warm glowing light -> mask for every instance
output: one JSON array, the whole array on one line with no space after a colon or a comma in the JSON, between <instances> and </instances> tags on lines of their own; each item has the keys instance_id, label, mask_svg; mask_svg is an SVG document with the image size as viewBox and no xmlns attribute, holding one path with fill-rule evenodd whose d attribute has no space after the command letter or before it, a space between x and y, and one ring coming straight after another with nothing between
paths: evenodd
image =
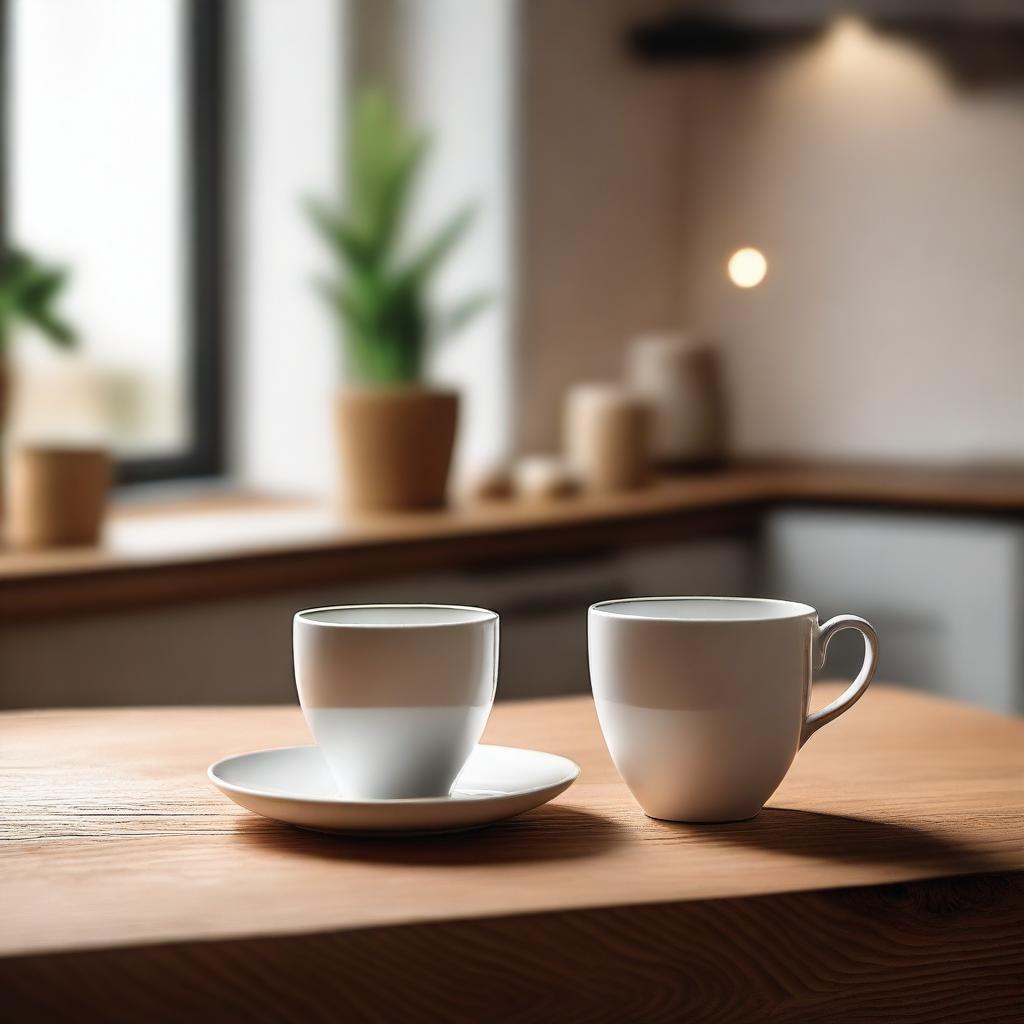
<instances>
[{"instance_id":1,"label":"warm glowing light","mask_svg":"<svg viewBox=\"0 0 1024 1024\"><path fill-rule=\"evenodd\" d=\"M879 39L867 22L853 16L846 15L838 18L831 25L825 39L825 46L833 62L841 66L864 69L864 65L877 58Z\"/></svg>"},{"instance_id":2,"label":"warm glowing light","mask_svg":"<svg viewBox=\"0 0 1024 1024\"><path fill-rule=\"evenodd\" d=\"M877 126L879 115L899 116L899 104L918 99L934 98L936 89L946 90L945 75L934 57L904 36L879 32L869 22L850 16L841 16L833 21L819 43L809 51L810 61L805 67L813 67L819 89L843 89L842 95L851 101L852 111L867 117L867 122Z\"/></svg>"},{"instance_id":3,"label":"warm glowing light","mask_svg":"<svg viewBox=\"0 0 1024 1024\"><path fill-rule=\"evenodd\" d=\"M740 249L733 253L728 262L728 276L736 286L743 288L751 288L760 284L766 275L768 266L766 258L757 248L746 247Z\"/></svg>"}]
</instances>

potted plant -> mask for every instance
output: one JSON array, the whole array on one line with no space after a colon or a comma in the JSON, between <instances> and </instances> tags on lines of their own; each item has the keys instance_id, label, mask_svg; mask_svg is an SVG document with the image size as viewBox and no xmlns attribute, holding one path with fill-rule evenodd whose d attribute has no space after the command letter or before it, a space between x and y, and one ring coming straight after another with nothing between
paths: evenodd
<instances>
[{"instance_id":1,"label":"potted plant","mask_svg":"<svg viewBox=\"0 0 1024 1024\"><path fill-rule=\"evenodd\" d=\"M0 452L1 456L8 411L11 385L8 351L15 329L22 326L33 328L55 345L64 348L74 347L77 339L75 332L54 310L54 305L66 282L68 274L65 268L46 266L25 250L12 248L0 253ZM0 498L2 494L3 475L0 471Z\"/></svg>"},{"instance_id":2,"label":"potted plant","mask_svg":"<svg viewBox=\"0 0 1024 1024\"><path fill-rule=\"evenodd\" d=\"M428 137L411 129L395 105L379 92L366 92L356 101L348 148L348 198L341 208L312 198L306 206L312 221L337 258L337 273L315 282L337 320L343 344L346 382L336 399L337 440L347 505L361 511L436 507L444 502L458 415L458 395L454 390L431 387L423 381L429 347L466 324L489 302L486 294L474 294L444 315L432 309L427 296L434 274L473 222L474 208L464 205L430 239L410 249L405 228L417 173L429 149Z\"/></svg>"}]
</instances>

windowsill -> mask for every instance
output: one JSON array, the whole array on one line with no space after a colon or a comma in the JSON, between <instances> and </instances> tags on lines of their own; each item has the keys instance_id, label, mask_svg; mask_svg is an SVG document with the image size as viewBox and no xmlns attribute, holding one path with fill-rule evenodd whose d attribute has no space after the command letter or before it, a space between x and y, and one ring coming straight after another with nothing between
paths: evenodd
<instances>
[{"instance_id":1,"label":"windowsill","mask_svg":"<svg viewBox=\"0 0 1024 1024\"><path fill-rule=\"evenodd\" d=\"M1024 469L919 469L842 465L770 465L764 464L661 478L645 490L609 495L587 495L551 502L496 502L434 511L371 517L341 517L325 504L216 488L162 489L116 496L102 547L0 553L0 617L4 622L32 620L45 616L215 598L318 583L371 578L618 546L641 545L754 527L765 508L779 503L813 503L1012 515L1024 513Z\"/></svg>"}]
</instances>

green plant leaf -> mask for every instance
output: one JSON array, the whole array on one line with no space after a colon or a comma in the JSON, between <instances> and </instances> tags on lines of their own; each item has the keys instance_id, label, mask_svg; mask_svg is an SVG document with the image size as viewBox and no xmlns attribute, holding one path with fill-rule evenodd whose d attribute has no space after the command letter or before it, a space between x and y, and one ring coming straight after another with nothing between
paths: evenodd
<instances>
[{"instance_id":1,"label":"green plant leaf","mask_svg":"<svg viewBox=\"0 0 1024 1024\"><path fill-rule=\"evenodd\" d=\"M373 262L374 257L373 246L367 242L350 227L324 202L314 197L307 197L304 204L309 217L317 229L334 251L337 257L355 266L366 266Z\"/></svg>"},{"instance_id":2,"label":"green plant leaf","mask_svg":"<svg viewBox=\"0 0 1024 1024\"><path fill-rule=\"evenodd\" d=\"M78 340L77 333L64 321L45 311L35 311L28 314L26 318L32 324L53 343L59 347L69 349L74 347Z\"/></svg>"},{"instance_id":3,"label":"green plant leaf","mask_svg":"<svg viewBox=\"0 0 1024 1024\"><path fill-rule=\"evenodd\" d=\"M371 326L365 311L346 285L320 277L314 282L317 290L334 313L342 319L348 327L360 331L365 331Z\"/></svg>"},{"instance_id":4,"label":"green plant leaf","mask_svg":"<svg viewBox=\"0 0 1024 1024\"><path fill-rule=\"evenodd\" d=\"M407 135L399 113L389 98L377 89L363 93L357 100L354 109L349 145L349 197L350 213L357 228L372 236L381 219L381 210L387 201L388 182L398 161L398 154L406 142Z\"/></svg>"},{"instance_id":5,"label":"green plant leaf","mask_svg":"<svg viewBox=\"0 0 1024 1024\"><path fill-rule=\"evenodd\" d=\"M442 315L435 327L434 334L436 338L451 338L466 327L482 312L494 303L494 294L489 291L482 290L472 294L458 303Z\"/></svg>"},{"instance_id":6,"label":"green plant leaf","mask_svg":"<svg viewBox=\"0 0 1024 1024\"><path fill-rule=\"evenodd\" d=\"M412 189L417 172L428 150L429 144L427 138L422 136L410 140L398 155L394 164L388 171L382 183L377 209L373 212L372 237L376 240L376 259L382 263L393 251L410 201Z\"/></svg>"},{"instance_id":7,"label":"green plant leaf","mask_svg":"<svg viewBox=\"0 0 1024 1024\"><path fill-rule=\"evenodd\" d=\"M304 204L313 226L324 239L338 262L337 276L316 279L315 286L336 319L343 338L348 364L361 379L377 382L415 381L422 374L424 354L433 326L440 322L448 333L459 329L486 304L481 295L453 310L439 322L430 313L426 292L432 275L468 229L476 212L472 206L463 207L411 256L401 252L418 173L430 149L430 136L411 127L393 101L381 91L366 91L357 98L349 125L345 201L340 208L311 197Z\"/></svg>"},{"instance_id":8,"label":"green plant leaf","mask_svg":"<svg viewBox=\"0 0 1024 1024\"><path fill-rule=\"evenodd\" d=\"M64 268L44 266L25 250L11 249L0 260L0 332L3 336L0 344L4 344L11 327L19 321L32 325L57 346L72 347L77 341L76 332L52 308L67 281L68 273Z\"/></svg>"},{"instance_id":9,"label":"green plant leaf","mask_svg":"<svg viewBox=\"0 0 1024 1024\"><path fill-rule=\"evenodd\" d=\"M460 240L473 222L477 213L475 204L466 204L449 219L422 248L413 258L400 276L408 281L412 287L419 287L423 285Z\"/></svg>"}]
</instances>

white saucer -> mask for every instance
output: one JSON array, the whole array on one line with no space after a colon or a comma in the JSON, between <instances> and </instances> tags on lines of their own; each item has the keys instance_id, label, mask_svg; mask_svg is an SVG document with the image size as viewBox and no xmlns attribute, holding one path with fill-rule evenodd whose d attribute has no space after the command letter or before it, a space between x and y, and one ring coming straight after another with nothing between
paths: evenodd
<instances>
[{"instance_id":1,"label":"white saucer","mask_svg":"<svg viewBox=\"0 0 1024 1024\"><path fill-rule=\"evenodd\" d=\"M579 766L568 758L540 751L480 744L470 756L450 796L424 799L352 801L336 797L334 784L319 748L312 746L271 749L228 757L209 766L208 775L215 786L240 806L269 818L308 829L332 832L380 833L456 831L480 827L537 808L568 788L579 775Z\"/></svg>"}]
</instances>

